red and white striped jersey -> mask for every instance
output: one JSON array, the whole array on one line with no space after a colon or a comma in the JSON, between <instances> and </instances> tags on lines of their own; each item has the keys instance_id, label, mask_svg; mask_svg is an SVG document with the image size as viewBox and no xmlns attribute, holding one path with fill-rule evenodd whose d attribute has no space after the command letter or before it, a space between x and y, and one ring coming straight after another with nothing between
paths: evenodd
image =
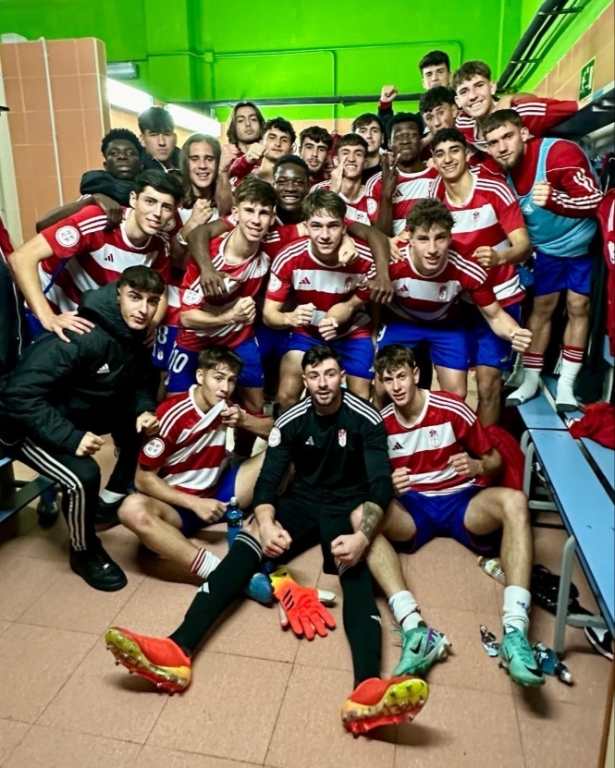
<instances>
[{"instance_id":1,"label":"red and white striped jersey","mask_svg":"<svg viewBox=\"0 0 615 768\"><path fill-rule=\"evenodd\" d=\"M273 260L284 247L305 236L299 233L297 224L286 224L277 216L270 226L262 241L262 250ZM228 215L222 219L232 230L237 226L237 222L233 215Z\"/></svg>"},{"instance_id":2,"label":"red and white striped jersey","mask_svg":"<svg viewBox=\"0 0 615 768\"><path fill-rule=\"evenodd\" d=\"M424 170L414 173L405 173L398 171L397 185L393 197L393 234L396 235L403 231L406 226L406 218L415 203L419 200L429 197L429 190L432 180L436 178L438 174L435 168L425 168ZM379 205L382 193L382 173L380 172L369 179L366 185L366 192L368 196L374 198Z\"/></svg>"},{"instance_id":3,"label":"red and white striped jersey","mask_svg":"<svg viewBox=\"0 0 615 768\"><path fill-rule=\"evenodd\" d=\"M260 247L252 256L238 264L230 264L226 261L224 253L229 237L214 239L209 246L214 269L225 274L226 295L205 298L200 283L200 269L192 258L189 263L182 284L180 293L181 311L198 310L207 311L206 306L212 307L217 311L225 311L233 307L240 298L249 297L256 298L270 267L270 259ZM211 345L226 345L233 349L253 336L255 332L254 325L230 324L205 330L190 330L182 326L180 321L180 328L177 338L178 346L191 351L199 351Z\"/></svg>"},{"instance_id":4,"label":"red and white striped jersey","mask_svg":"<svg viewBox=\"0 0 615 768\"><path fill-rule=\"evenodd\" d=\"M462 205L455 205L449 198L441 176L434 180L429 194L441 200L453 215L452 246L460 255L467 258L472 257L477 248L483 246L490 247L497 251L512 246L507 236L509 232L525 227L525 221L516 197L511 189L507 184L492 177L478 172L473 174L473 189ZM525 294L514 265L507 264L487 268L488 284L493 290L497 299L502 306L508 306L521 301Z\"/></svg>"},{"instance_id":5,"label":"red and white striped jersey","mask_svg":"<svg viewBox=\"0 0 615 768\"><path fill-rule=\"evenodd\" d=\"M367 193L366 186L362 186L359 198L352 201L342 194L338 193L340 198L346 203L347 210L344 223L348 226L355 222L370 225L378 219L378 201ZM330 190L331 183L330 180L325 180L311 187L310 193L317 190Z\"/></svg>"},{"instance_id":6,"label":"red and white striped jersey","mask_svg":"<svg viewBox=\"0 0 615 768\"><path fill-rule=\"evenodd\" d=\"M124 219L120 226L110 231L106 231L107 216L99 206L87 206L75 214L40 232L55 254L39 263L39 273L42 289L55 312L75 311L78 307L80 298L84 291L101 287L118 279L127 267L144 264L159 273L165 283L169 283L171 266L168 236L163 233L150 237L143 246L136 246L131 243L125 232L126 216L131 209L124 209Z\"/></svg>"},{"instance_id":7,"label":"red and white striped jersey","mask_svg":"<svg viewBox=\"0 0 615 768\"><path fill-rule=\"evenodd\" d=\"M487 284L487 273L477 262L464 258L454 251L449 250L447 261L437 274L427 277L420 274L412 262L410 252L411 245L407 244L401 251L405 258L390 265L388 272L396 295L388 308L402 318L411 322L426 323L438 322L448 318L462 291L467 291L477 306L487 306L496 301L492 288Z\"/></svg>"},{"instance_id":8,"label":"red and white striped jersey","mask_svg":"<svg viewBox=\"0 0 615 768\"><path fill-rule=\"evenodd\" d=\"M194 396L197 385L193 385L188 391L165 400L155 409L160 425L159 433L145 442L139 456L139 463L145 467L159 470L158 474L169 485L182 492L207 498L215 494L220 477L229 461L226 449L227 428L221 422L221 412L228 408L228 403L222 401L205 413L197 407Z\"/></svg>"},{"instance_id":9,"label":"red and white striped jersey","mask_svg":"<svg viewBox=\"0 0 615 768\"><path fill-rule=\"evenodd\" d=\"M474 413L462 399L452 393L423 390L425 402L422 412L412 426L406 425L392 403L381 411L388 438L388 452L392 469L406 468L412 484L411 490L430 496L450 494L477 485L477 480L460 474L449 464L450 458L456 454L467 452L479 457L487 453L494 447Z\"/></svg>"},{"instance_id":10,"label":"red and white striped jersey","mask_svg":"<svg viewBox=\"0 0 615 768\"><path fill-rule=\"evenodd\" d=\"M561 100L533 97L531 98L521 98L512 100L511 108L518 112L522 118L524 124L533 136L542 137L548 134L550 130L578 111L578 102L570 100ZM486 142L481 133L476 119L461 111L456 118L455 127L463 133L468 143L474 147L486 152Z\"/></svg>"},{"instance_id":11,"label":"red and white striped jersey","mask_svg":"<svg viewBox=\"0 0 615 768\"><path fill-rule=\"evenodd\" d=\"M356 296L367 303L372 290L366 284L377 275L370 251L366 244L354 239L358 254L357 258L350 264L331 266L325 264L313 255L310 240L306 238L284 249L273 262L266 297L276 302L285 302L291 294L299 305L312 303L315 307L310 325L293 329L298 333L320 338L317 326L325 317L329 309ZM370 319L364 308L359 308L347 323L338 329L338 337L356 338L370 336Z\"/></svg>"}]
</instances>

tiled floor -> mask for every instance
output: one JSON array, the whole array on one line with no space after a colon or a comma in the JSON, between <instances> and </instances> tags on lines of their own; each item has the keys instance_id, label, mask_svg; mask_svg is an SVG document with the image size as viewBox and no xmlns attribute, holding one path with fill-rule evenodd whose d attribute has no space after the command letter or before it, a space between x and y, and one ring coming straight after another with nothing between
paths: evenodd
<instances>
[{"instance_id":1,"label":"tiled floor","mask_svg":"<svg viewBox=\"0 0 615 768\"><path fill-rule=\"evenodd\" d=\"M172 697L155 693L149 683L114 666L101 637L107 625L115 622L145 633L166 634L177 625L194 592L194 585L182 583L180 572L140 552L135 538L127 530L115 529L101 535L107 548L128 573L129 585L117 594L94 592L68 569L66 530L61 519L50 532L39 529L33 507L27 509L0 528L0 766L7 768L241 768L257 765L285 768L458 768L496 765L500 768L593 768L597 765L610 670L609 663L592 652L580 630L567 630L568 663L576 684L571 688L550 677L541 692L526 692L515 688L480 643L479 624L498 630L502 588L478 568L472 555L450 541L438 540L404 561L405 572L422 605L424 616L452 639L454 654L430 673L431 698L415 723L382 730L371 739L354 739L342 729L338 711L352 687L350 655L343 632L340 605L332 609L340 627L324 640L301 641L279 629L276 611L247 602L232 611L207 642L194 664L194 683L185 695ZM300 582L334 589L336 578L322 574L320 551L312 550L296 561L292 569ZM564 534L559 530L536 529L536 560L556 570ZM386 602L379 598L383 622L383 673L388 673L397 661L398 651ZM537 607L532 612L532 636L551 642L554 618ZM574 575L584 606L596 607L578 566ZM212 530L204 534L216 551L224 551L224 533Z\"/></svg>"}]
</instances>

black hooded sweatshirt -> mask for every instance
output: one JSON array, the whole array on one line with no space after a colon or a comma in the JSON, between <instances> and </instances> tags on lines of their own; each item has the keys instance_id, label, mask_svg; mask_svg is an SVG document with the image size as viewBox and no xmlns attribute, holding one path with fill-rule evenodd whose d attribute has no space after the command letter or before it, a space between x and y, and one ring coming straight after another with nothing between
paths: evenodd
<instances>
[{"instance_id":1,"label":"black hooded sweatshirt","mask_svg":"<svg viewBox=\"0 0 615 768\"><path fill-rule=\"evenodd\" d=\"M122 318L117 299L117 281L98 289L86 291L82 297L78 314L96 324L91 331L82 335L66 330L70 343L64 342L54 333L45 331L26 349L22 358L12 373L3 380L0 386L0 445L13 446L28 437L44 449L74 454L86 431L101 435L126 426L126 419L135 419L145 411L154 412L156 404L157 373L151 362L151 351L143 343L145 331L132 331Z\"/></svg>"}]
</instances>

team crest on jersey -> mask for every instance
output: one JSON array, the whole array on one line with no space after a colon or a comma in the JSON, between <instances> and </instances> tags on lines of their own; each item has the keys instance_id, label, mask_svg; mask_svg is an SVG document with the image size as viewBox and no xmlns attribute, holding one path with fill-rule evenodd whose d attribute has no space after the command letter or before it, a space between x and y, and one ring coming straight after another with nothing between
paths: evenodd
<instances>
[{"instance_id":1,"label":"team crest on jersey","mask_svg":"<svg viewBox=\"0 0 615 768\"><path fill-rule=\"evenodd\" d=\"M343 291L348 291L352 288L353 284L353 279L350 275L345 279Z\"/></svg>"},{"instance_id":2,"label":"team crest on jersey","mask_svg":"<svg viewBox=\"0 0 615 768\"><path fill-rule=\"evenodd\" d=\"M341 447L345 447L347 442L347 434L346 430L342 429L338 430L338 442L340 446Z\"/></svg>"},{"instance_id":3,"label":"team crest on jersey","mask_svg":"<svg viewBox=\"0 0 615 768\"><path fill-rule=\"evenodd\" d=\"M280 279L276 275L272 273L270 276L268 288L272 291L278 291L282 287L282 283Z\"/></svg>"},{"instance_id":4,"label":"team crest on jersey","mask_svg":"<svg viewBox=\"0 0 615 768\"><path fill-rule=\"evenodd\" d=\"M79 239L79 232L74 226L66 225L59 228L56 233L56 239L59 244L64 247L70 247L76 244Z\"/></svg>"},{"instance_id":5,"label":"team crest on jersey","mask_svg":"<svg viewBox=\"0 0 615 768\"><path fill-rule=\"evenodd\" d=\"M378 204L376 200L373 198L368 198L367 203L367 209L368 213L370 216L375 214L378 208Z\"/></svg>"},{"instance_id":6,"label":"team crest on jersey","mask_svg":"<svg viewBox=\"0 0 615 768\"><path fill-rule=\"evenodd\" d=\"M447 287L448 286L445 285L441 286L439 291L438 298L438 299L442 301L447 299Z\"/></svg>"},{"instance_id":7,"label":"team crest on jersey","mask_svg":"<svg viewBox=\"0 0 615 768\"><path fill-rule=\"evenodd\" d=\"M143 449L146 456L150 458L154 459L160 456L164 450L165 446L163 440L157 437L148 441L145 445Z\"/></svg>"},{"instance_id":8,"label":"team crest on jersey","mask_svg":"<svg viewBox=\"0 0 615 768\"><path fill-rule=\"evenodd\" d=\"M476 226L479 222L481 213L479 210L475 210L474 212L473 210L473 224Z\"/></svg>"},{"instance_id":9,"label":"team crest on jersey","mask_svg":"<svg viewBox=\"0 0 615 768\"><path fill-rule=\"evenodd\" d=\"M429 432L429 439L430 445L434 447L438 447L440 443L439 437L436 429L430 429Z\"/></svg>"},{"instance_id":10,"label":"team crest on jersey","mask_svg":"<svg viewBox=\"0 0 615 768\"><path fill-rule=\"evenodd\" d=\"M198 290L187 289L184 293L183 302L188 305L196 305L200 304L203 297L200 289Z\"/></svg>"},{"instance_id":11,"label":"team crest on jersey","mask_svg":"<svg viewBox=\"0 0 615 768\"><path fill-rule=\"evenodd\" d=\"M268 445L271 447L276 447L280 444L281 440L281 432L277 427L273 427L270 433L268 440Z\"/></svg>"}]
</instances>

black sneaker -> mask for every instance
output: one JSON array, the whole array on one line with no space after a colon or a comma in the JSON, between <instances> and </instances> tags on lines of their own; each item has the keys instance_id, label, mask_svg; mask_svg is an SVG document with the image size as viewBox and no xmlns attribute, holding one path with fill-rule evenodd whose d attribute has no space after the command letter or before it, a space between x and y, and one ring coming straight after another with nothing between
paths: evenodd
<instances>
[{"instance_id":1,"label":"black sneaker","mask_svg":"<svg viewBox=\"0 0 615 768\"><path fill-rule=\"evenodd\" d=\"M98 531L105 531L120 524L118 513L120 507L126 497L122 497L119 501L108 503L104 501L99 496L95 519L95 529Z\"/></svg>"},{"instance_id":2,"label":"black sneaker","mask_svg":"<svg viewBox=\"0 0 615 768\"><path fill-rule=\"evenodd\" d=\"M80 576L93 588L102 591L111 592L120 590L127 585L127 578L121 568L114 562L101 545L91 550L76 551L71 548L69 559L71 569Z\"/></svg>"},{"instance_id":3,"label":"black sneaker","mask_svg":"<svg viewBox=\"0 0 615 768\"><path fill-rule=\"evenodd\" d=\"M585 627L584 630L585 636L596 652L600 654L612 662L614 657L613 650L613 637L609 631L605 629L601 629L590 627Z\"/></svg>"}]
</instances>

